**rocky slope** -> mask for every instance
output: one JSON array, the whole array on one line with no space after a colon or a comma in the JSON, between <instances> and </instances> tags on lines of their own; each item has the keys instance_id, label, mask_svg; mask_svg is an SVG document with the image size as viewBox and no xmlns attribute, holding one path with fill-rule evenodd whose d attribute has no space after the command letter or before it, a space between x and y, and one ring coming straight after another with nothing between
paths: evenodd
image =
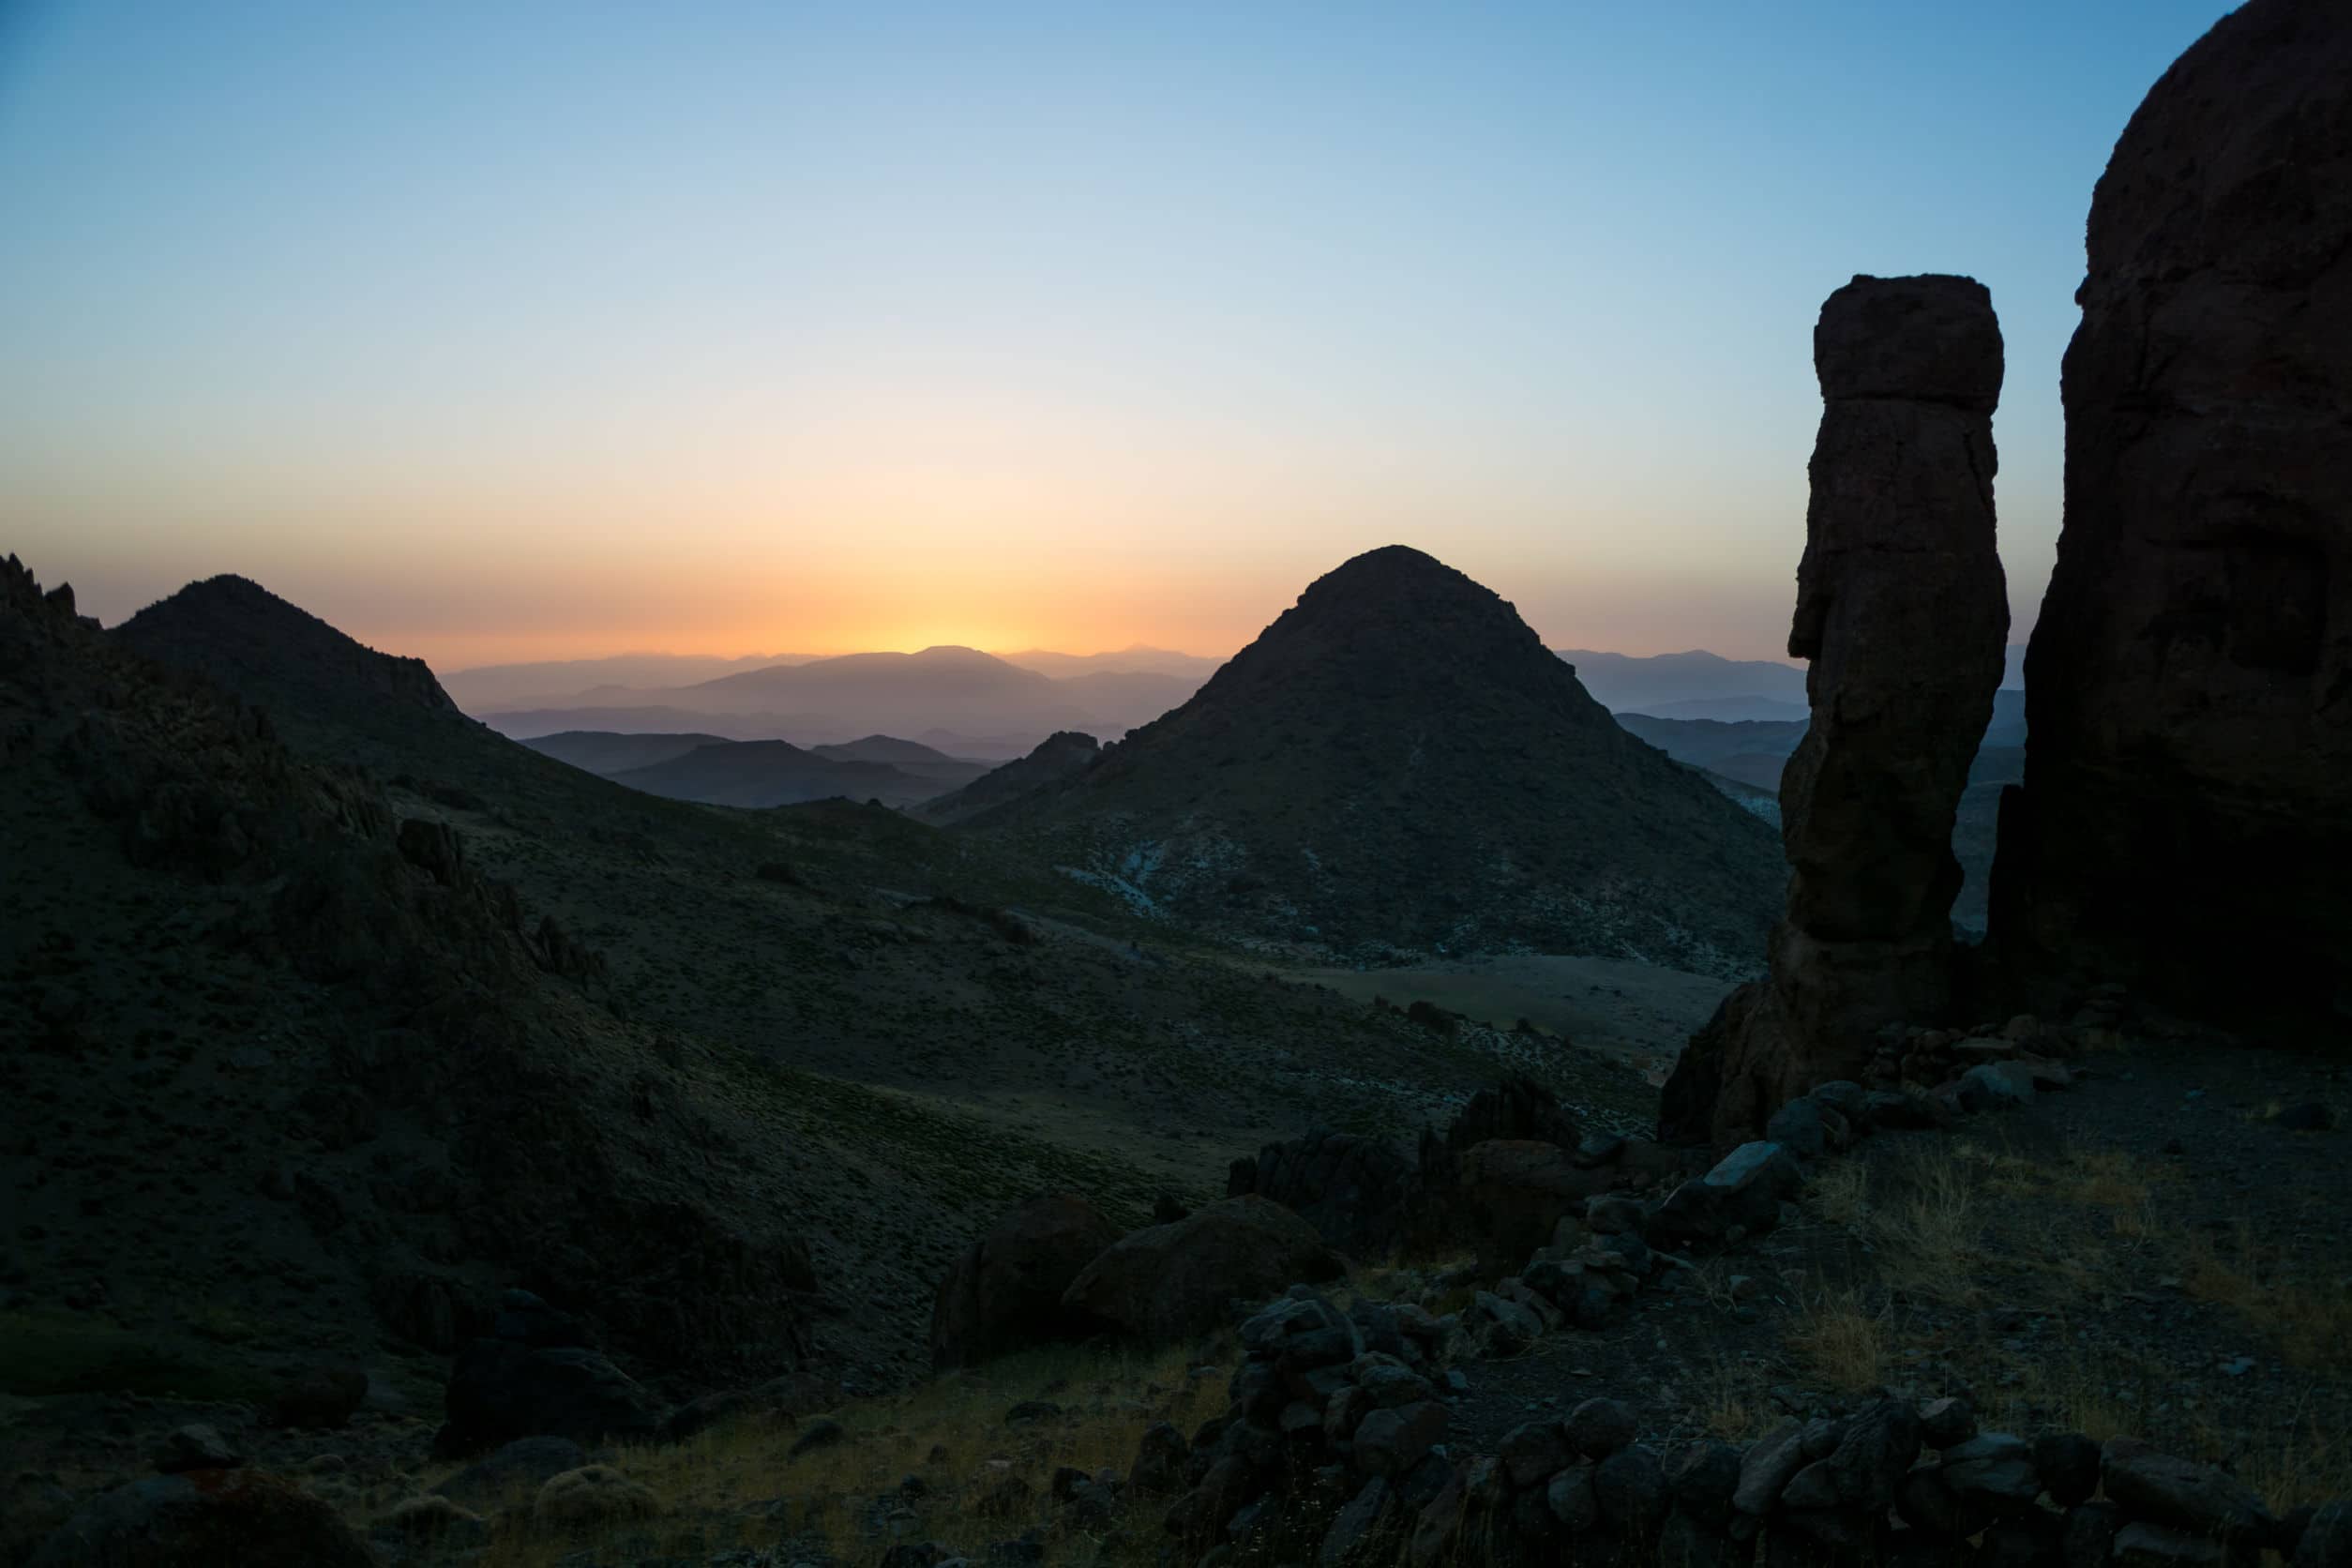
<instances>
[{"instance_id":1,"label":"rocky slope","mask_svg":"<svg viewBox=\"0 0 2352 1568\"><path fill-rule=\"evenodd\" d=\"M1063 731L1048 737L1024 757L1014 760L955 791L920 805L913 813L922 820L942 827L972 821L1038 790L1046 789L1094 763L1102 749L1093 736Z\"/></svg>"},{"instance_id":2,"label":"rocky slope","mask_svg":"<svg viewBox=\"0 0 2352 1568\"><path fill-rule=\"evenodd\" d=\"M1089 768L979 820L984 831L1019 840L1146 909L1218 931L1354 952L1392 945L1463 952L1525 949L1631 956L1726 974L1754 968L1780 898L1784 867L1772 830L1665 756L1623 731L1498 596L1419 551L1395 546L1358 557L1324 577L1182 707L1134 733Z\"/></svg>"},{"instance_id":3,"label":"rocky slope","mask_svg":"<svg viewBox=\"0 0 2352 1568\"><path fill-rule=\"evenodd\" d=\"M576 1303L619 1347L685 1368L791 1367L803 1352L810 1262L776 1169L717 1152L757 1146L774 1132L726 1093L705 1055L614 1018L595 955L470 864L461 838L351 771L306 763L274 737L275 722L202 682L170 672L76 618L10 557L0 568L0 810L12 891L0 929L0 1093L15 1107L0 1153L10 1227L10 1377L99 1378L121 1346L173 1365L186 1384L301 1357L412 1356L453 1349L498 1283L527 1280ZM455 723L419 665L354 658L303 667L295 678L320 688L339 679L381 704ZM217 579L218 595L252 603L251 585Z\"/></svg>"},{"instance_id":4,"label":"rocky slope","mask_svg":"<svg viewBox=\"0 0 2352 1568\"><path fill-rule=\"evenodd\" d=\"M1121 1222L1142 1217L1160 1190L1184 1192L1288 1125L1304 1098L1338 1123L1406 1134L1478 1084L1493 1062L1475 1032L1442 1039L1395 1016L1169 948L1166 929L1135 920L1116 899L970 837L945 834L893 811L837 802L756 812L660 800L537 755L433 701L377 701L390 664L279 599L203 584L146 611L122 633L237 686L313 762L368 767L397 812L451 827L469 865L512 884L527 906L606 956L605 994L693 1079L751 1119L737 1136L652 1140L653 1152L690 1168L753 1168L778 1184L759 1213L790 1215L807 1234L814 1273L838 1311L815 1318L816 1358L864 1385L891 1380L923 1363L925 1318L939 1273L1006 1205L1053 1184L1091 1192ZM346 687L315 677L334 667L355 671Z\"/></svg>"}]
</instances>

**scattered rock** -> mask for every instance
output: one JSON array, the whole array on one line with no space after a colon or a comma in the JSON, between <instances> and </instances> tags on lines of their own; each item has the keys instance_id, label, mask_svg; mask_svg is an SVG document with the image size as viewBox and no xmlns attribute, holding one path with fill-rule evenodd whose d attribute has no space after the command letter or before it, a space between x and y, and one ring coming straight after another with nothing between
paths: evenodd
<instances>
[{"instance_id":1,"label":"scattered rock","mask_svg":"<svg viewBox=\"0 0 2352 1568\"><path fill-rule=\"evenodd\" d=\"M2106 1496L2134 1515L2201 1537L2266 1541L2277 1528L2277 1521L2253 1488L2214 1468L2165 1455L2134 1439L2111 1439L2103 1449L2101 1476ZM2118 1536L2118 1555L2125 1549Z\"/></svg>"}]
</instances>

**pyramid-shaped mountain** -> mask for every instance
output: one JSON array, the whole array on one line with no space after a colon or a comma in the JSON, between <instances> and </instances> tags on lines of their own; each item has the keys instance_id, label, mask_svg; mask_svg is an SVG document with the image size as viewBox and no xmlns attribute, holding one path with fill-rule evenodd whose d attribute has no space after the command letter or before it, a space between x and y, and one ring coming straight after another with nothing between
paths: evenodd
<instances>
[{"instance_id":1,"label":"pyramid-shaped mountain","mask_svg":"<svg viewBox=\"0 0 2352 1568\"><path fill-rule=\"evenodd\" d=\"M354 742L357 759L386 769L408 765L420 743L479 729L457 708L423 660L379 653L246 578L224 574L194 582L133 615L111 632L119 642L160 663L203 673L232 695L269 713L300 748L316 752L335 750L307 731L332 714L338 739Z\"/></svg>"},{"instance_id":2,"label":"pyramid-shaped mountain","mask_svg":"<svg viewBox=\"0 0 2352 1568\"><path fill-rule=\"evenodd\" d=\"M1455 953L1527 950L1629 956L1716 972L1743 972L1757 964L1781 901L1786 869L1774 833L1689 770L1620 728L1504 600L1462 574L1410 548L1389 547L1356 557L1322 578L1187 702L1108 749L1093 766L972 821L974 829L1041 839L1060 862L1173 916L1229 934L1301 942L1356 956L1388 946Z\"/></svg>"}]
</instances>

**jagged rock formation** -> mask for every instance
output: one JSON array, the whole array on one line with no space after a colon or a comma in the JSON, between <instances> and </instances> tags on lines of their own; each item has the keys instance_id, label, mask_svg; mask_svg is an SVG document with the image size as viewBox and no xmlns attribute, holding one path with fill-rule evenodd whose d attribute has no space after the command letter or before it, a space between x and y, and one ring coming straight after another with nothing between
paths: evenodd
<instances>
[{"instance_id":1,"label":"jagged rock formation","mask_svg":"<svg viewBox=\"0 0 2352 1568\"><path fill-rule=\"evenodd\" d=\"M2352 1014L2352 13L2335 0L2255 0L2219 22L2152 89L2122 134L2090 204L2082 322L2064 358L2065 516L2057 565L2028 655L2029 736L2023 786L2003 802L1992 934L2023 1002L2054 1001L2083 977L2109 979L2234 1028Z\"/></svg>"},{"instance_id":2,"label":"jagged rock formation","mask_svg":"<svg viewBox=\"0 0 2352 1568\"><path fill-rule=\"evenodd\" d=\"M1986 290L1970 279L1936 276L1891 279L1858 278L1825 302L1814 344L1825 407L1811 467L1812 495L1789 654L1808 659L1812 722L1782 778L1783 840L1792 870L1786 916L1773 935L1770 980L1733 994L1680 1063L1662 1104L1662 1122L1677 1132L1733 1142L1785 1100L1819 1081L1860 1077L1878 1029L1893 1021L1938 1019L1952 1006L1952 907L1962 879L1951 846L1955 812L2002 673L2008 619L2005 579L1995 548L1991 419L2003 374L2001 340Z\"/></svg>"},{"instance_id":3,"label":"jagged rock formation","mask_svg":"<svg viewBox=\"0 0 2352 1568\"><path fill-rule=\"evenodd\" d=\"M1326 574L1183 706L1133 732L1088 767L975 820L971 830L1004 836L1144 909L1225 933L1348 954L1414 948L1459 953L1507 950L1636 955L1701 972L1751 974L1779 902L1784 873L1767 827L1685 768L1622 731L1502 598L1417 550L1394 546L1361 554Z\"/></svg>"}]
</instances>

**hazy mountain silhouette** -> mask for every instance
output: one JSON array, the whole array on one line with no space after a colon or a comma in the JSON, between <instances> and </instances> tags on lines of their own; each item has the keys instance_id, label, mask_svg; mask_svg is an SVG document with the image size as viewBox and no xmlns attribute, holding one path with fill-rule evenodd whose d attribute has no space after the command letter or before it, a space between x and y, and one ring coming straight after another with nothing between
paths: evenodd
<instances>
[{"instance_id":1,"label":"hazy mountain silhouette","mask_svg":"<svg viewBox=\"0 0 2352 1568\"><path fill-rule=\"evenodd\" d=\"M622 733L572 731L529 739L523 743L535 750L590 772L608 776L667 761L704 746L726 743L724 737L702 733Z\"/></svg>"},{"instance_id":2,"label":"hazy mountain silhouette","mask_svg":"<svg viewBox=\"0 0 2352 1568\"><path fill-rule=\"evenodd\" d=\"M1121 650L1078 656L1036 648L997 655L1005 661L1060 680L1098 673L1153 673L1188 681L1194 690L1225 661L1220 657L1199 656L1138 644Z\"/></svg>"},{"instance_id":3,"label":"hazy mountain silhouette","mask_svg":"<svg viewBox=\"0 0 2352 1568\"><path fill-rule=\"evenodd\" d=\"M454 701L472 714L487 710L573 705L585 694L596 690L661 688L692 684L750 670L805 662L815 656L782 654L728 657L655 653L633 653L592 658L488 665L438 672L440 683Z\"/></svg>"},{"instance_id":4,"label":"hazy mountain silhouette","mask_svg":"<svg viewBox=\"0 0 2352 1568\"><path fill-rule=\"evenodd\" d=\"M1140 901L1214 927L1323 943L1639 954L1687 967L1745 972L1758 961L1786 879L1775 834L1685 768L1621 730L1500 596L1419 551L1393 546L1357 557L1325 576L1183 706L1107 750L1092 767L972 820L972 829L1044 838L1058 864L1074 865Z\"/></svg>"},{"instance_id":5,"label":"hazy mountain silhouette","mask_svg":"<svg viewBox=\"0 0 2352 1568\"><path fill-rule=\"evenodd\" d=\"M831 759L778 740L746 742L719 741L656 764L611 776L617 783L672 799L758 808L837 797L898 806L925 800L951 787L905 773L886 762Z\"/></svg>"},{"instance_id":6,"label":"hazy mountain silhouette","mask_svg":"<svg viewBox=\"0 0 2352 1568\"><path fill-rule=\"evenodd\" d=\"M779 739L806 747L874 732L917 736L930 731L1004 739L1000 752L1018 755L1048 734L1068 729L1121 734L1184 700L1196 684L1185 678L1148 671L1094 671L1060 681L970 648L941 646L912 654L868 653L744 671L704 682L665 688L598 687L550 705L489 709L484 719L509 735L530 737L574 730L623 732L701 731L737 740Z\"/></svg>"},{"instance_id":7,"label":"hazy mountain silhouette","mask_svg":"<svg viewBox=\"0 0 2352 1568\"><path fill-rule=\"evenodd\" d=\"M1611 711L1655 711L1658 704L1753 697L1806 707L1805 671L1802 665L1765 660L1733 660L1701 650L1646 656L1581 649L1560 649L1557 655L1573 665L1577 678L1593 699Z\"/></svg>"}]
</instances>

